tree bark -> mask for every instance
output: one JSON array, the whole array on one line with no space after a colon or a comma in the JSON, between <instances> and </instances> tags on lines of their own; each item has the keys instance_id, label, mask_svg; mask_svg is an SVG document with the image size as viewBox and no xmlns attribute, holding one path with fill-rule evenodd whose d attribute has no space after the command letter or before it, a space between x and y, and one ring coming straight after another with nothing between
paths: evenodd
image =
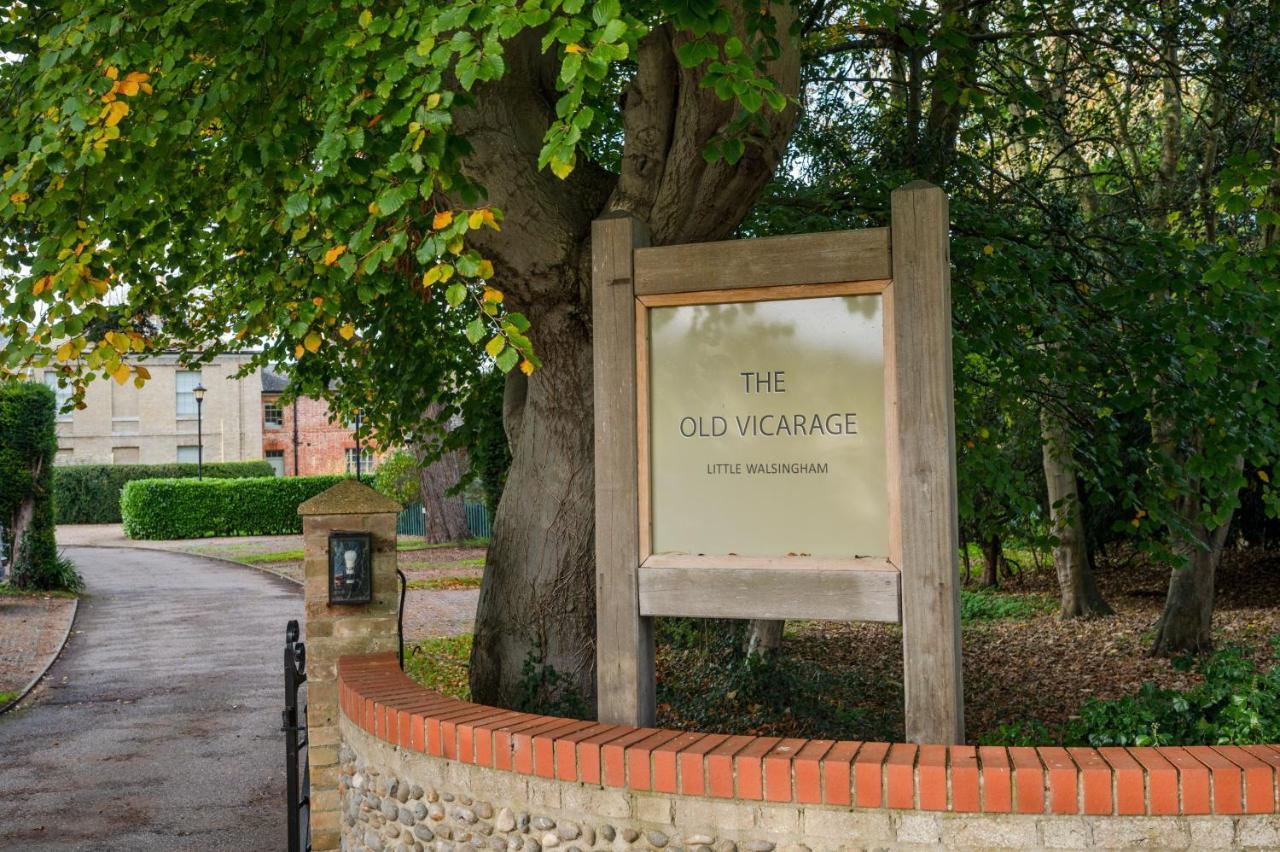
<instances>
[{"instance_id":1,"label":"tree bark","mask_svg":"<svg viewBox=\"0 0 1280 852\"><path fill-rule=\"evenodd\" d=\"M781 649L785 628L785 620L772 620L757 619L749 621L743 649L748 656L756 654L764 658L770 657Z\"/></svg>"},{"instance_id":2,"label":"tree bark","mask_svg":"<svg viewBox=\"0 0 1280 852\"><path fill-rule=\"evenodd\" d=\"M737 227L775 170L795 120L794 109L767 117L767 127L748 140L746 154L735 164L706 162L701 151L731 120L736 107L701 86L701 70L680 68L673 53L682 37L661 26L647 35L636 54L637 70L625 93L623 165L618 176L583 161L564 182L535 166L543 134L554 112L557 60L542 54L536 37L525 33L506 44L507 73L502 81L479 87L472 106L455 114L455 123L474 148L465 165L488 187L488 200L508 214L501 234L486 234L479 248L492 259L510 306L530 316L533 341L545 366L526 380L510 380L504 402L504 423L514 458L497 512L478 607L470 673L472 696L482 703L511 706L519 700L525 661L553 668L590 708L595 702L593 393L590 306L590 223L608 210L624 210L648 223L654 245L725 239ZM798 93L799 56L785 7L777 7L783 55L770 69L786 93Z\"/></svg>"},{"instance_id":3,"label":"tree bark","mask_svg":"<svg viewBox=\"0 0 1280 852\"><path fill-rule=\"evenodd\" d=\"M1230 526L1229 522L1212 531L1197 524L1195 540L1183 549L1184 564L1172 569L1165 605L1156 627L1156 637L1150 652L1151 656L1169 656L1182 653L1202 654L1212 650L1212 619L1215 597L1215 574ZM1189 500L1183 517L1192 517L1199 507L1198 500Z\"/></svg>"},{"instance_id":4,"label":"tree bark","mask_svg":"<svg viewBox=\"0 0 1280 852\"><path fill-rule=\"evenodd\" d=\"M1002 545L998 535L992 534L983 544L983 563L982 585L987 588L996 589L999 585L999 565L1002 558Z\"/></svg>"},{"instance_id":5,"label":"tree bark","mask_svg":"<svg viewBox=\"0 0 1280 852\"><path fill-rule=\"evenodd\" d=\"M433 462L420 468L419 478L421 500L426 513L425 541L432 544L441 544L461 541L470 535L462 493L448 494L449 490L457 486L461 479L463 466L460 452L455 450L446 453Z\"/></svg>"},{"instance_id":6,"label":"tree bark","mask_svg":"<svg viewBox=\"0 0 1280 852\"><path fill-rule=\"evenodd\" d=\"M1042 459L1046 480L1053 536L1056 540L1052 552L1060 590L1060 618L1065 619L1084 618L1113 614L1113 610L1102 597L1090 564L1075 471L1071 463L1070 438L1061 422L1047 411L1041 411L1042 443Z\"/></svg>"}]
</instances>

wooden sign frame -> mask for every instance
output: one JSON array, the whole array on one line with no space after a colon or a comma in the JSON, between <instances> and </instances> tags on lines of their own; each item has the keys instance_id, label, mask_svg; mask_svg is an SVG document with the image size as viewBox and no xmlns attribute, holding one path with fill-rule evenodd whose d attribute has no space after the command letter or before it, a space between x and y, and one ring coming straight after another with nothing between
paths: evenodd
<instances>
[{"instance_id":1,"label":"wooden sign frame","mask_svg":"<svg viewBox=\"0 0 1280 852\"><path fill-rule=\"evenodd\" d=\"M601 722L652 725L655 711L652 616L889 621L903 624L906 733L911 742L963 742L956 499L947 202L941 189L918 181L893 192L890 228L650 248L643 224L625 214L605 216L593 223L593 323L595 386L597 633L598 709ZM650 553L648 322L653 307L877 294L883 299L886 439L888 472L889 558L853 558L701 556Z\"/></svg>"}]
</instances>

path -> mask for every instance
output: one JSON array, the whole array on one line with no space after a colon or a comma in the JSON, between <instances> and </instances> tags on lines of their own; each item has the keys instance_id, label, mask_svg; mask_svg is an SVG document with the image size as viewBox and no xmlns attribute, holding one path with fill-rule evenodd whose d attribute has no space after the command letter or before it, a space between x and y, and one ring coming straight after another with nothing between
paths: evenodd
<instances>
[{"instance_id":1,"label":"path","mask_svg":"<svg viewBox=\"0 0 1280 852\"><path fill-rule=\"evenodd\" d=\"M187 555L132 549L66 549L87 581L74 635L40 687L20 709L0 717L0 850L279 850L284 845L283 738L279 728L283 696L282 649L285 623L302 615L299 587L261 572Z\"/></svg>"}]
</instances>

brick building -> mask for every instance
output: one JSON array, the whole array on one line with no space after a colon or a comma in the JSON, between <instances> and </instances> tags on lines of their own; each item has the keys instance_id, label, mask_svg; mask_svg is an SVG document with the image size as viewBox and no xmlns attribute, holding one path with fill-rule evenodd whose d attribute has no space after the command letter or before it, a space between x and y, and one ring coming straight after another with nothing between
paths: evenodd
<instances>
[{"instance_id":1,"label":"brick building","mask_svg":"<svg viewBox=\"0 0 1280 852\"><path fill-rule=\"evenodd\" d=\"M261 376L262 455L275 468L277 475L312 475L355 473L357 445L351 424L331 420L329 408L326 401L303 397L286 404L280 401L288 385L286 378L264 369ZM360 450L362 472L372 472L380 456L366 443Z\"/></svg>"}]
</instances>

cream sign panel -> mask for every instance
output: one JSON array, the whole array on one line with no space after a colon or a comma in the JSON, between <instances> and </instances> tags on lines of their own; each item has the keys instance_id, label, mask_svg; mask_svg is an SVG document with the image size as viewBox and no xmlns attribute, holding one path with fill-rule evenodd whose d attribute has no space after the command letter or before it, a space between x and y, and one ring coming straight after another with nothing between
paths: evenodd
<instances>
[{"instance_id":1,"label":"cream sign panel","mask_svg":"<svg viewBox=\"0 0 1280 852\"><path fill-rule=\"evenodd\" d=\"M851 296L652 308L649 312L651 541L653 553L759 556L809 555L835 557L888 556L888 543L882 298L878 295Z\"/></svg>"}]
</instances>

